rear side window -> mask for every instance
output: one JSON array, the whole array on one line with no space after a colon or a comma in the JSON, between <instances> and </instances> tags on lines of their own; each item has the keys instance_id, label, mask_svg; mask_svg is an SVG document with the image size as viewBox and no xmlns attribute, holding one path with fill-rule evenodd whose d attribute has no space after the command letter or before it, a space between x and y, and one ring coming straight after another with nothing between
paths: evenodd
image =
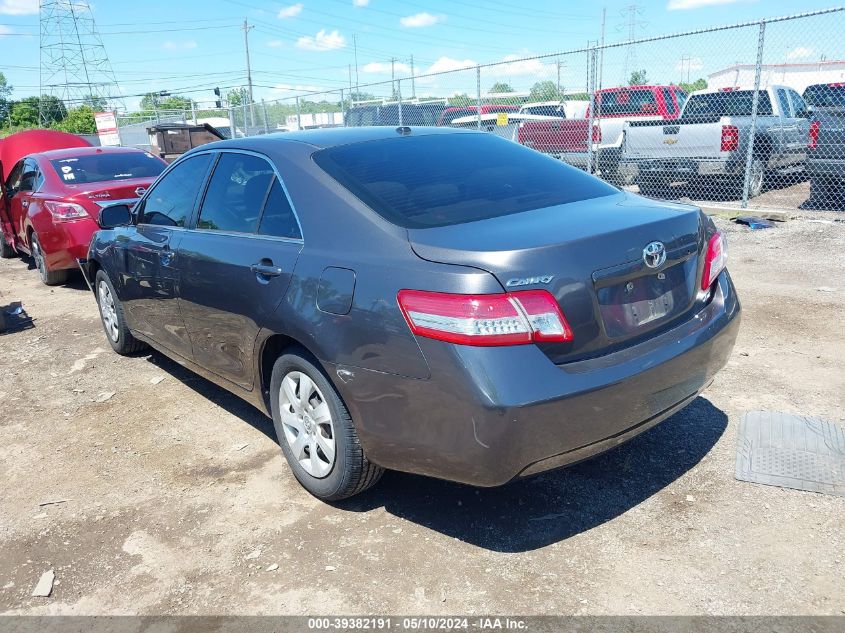
<instances>
[{"instance_id":1,"label":"rear side window","mask_svg":"<svg viewBox=\"0 0 845 633\"><path fill-rule=\"evenodd\" d=\"M791 115L791 110L788 97L786 91L782 89L777 89L776 92L780 109L783 116L790 117Z\"/></svg>"},{"instance_id":2,"label":"rear side window","mask_svg":"<svg viewBox=\"0 0 845 633\"><path fill-rule=\"evenodd\" d=\"M263 205L275 173L267 160L253 155L225 152L220 156L205 194L196 227L200 229L247 233L256 232Z\"/></svg>"},{"instance_id":3,"label":"rear side window","mask_svg":"<svg viewBox=\"0 0 845 633\"><path fill-rule=\"evenodd\" d=\"M646 115L658 113L656 96L651 89L623 90L599 93L599 112L603 115Z\"/></svg>"},{"instance_id":4,"label":"rear side window","mask_svg":"<svg viewBox=\"0 0 845 633\"><path fill-rule=\"evenodd\" d=\"M266 203L260 224L259 234L263 235L294 239L298 239L302 237L296 218L285 192L278 179L274 179Z\"/></svg>"},{"instance_id":5,"label":"rear side window","mask_svg":"<svg viewBox=\"0 0 845 633\"><path fill-rule=\"evenodd\" d=\"M425 228L460 224L615 194L617 189L586 173L518 144L493 135L481 133L455 133L391 138L334 147L317 152L314 156L316 163L337 181L387 220L405 228Z\"/></svg>"},{"instance_id":6,"label":"rear side window","mask_svg":"<svg viewBox=\"0 0 845 633\"><path fill-rule=\"evenodd\" d=\"M182 160L157 182L152 190L145 199L140 214L139 223L178 227L184 227L193 211L196 200L212 158L212 154L200 154Z\"/></svg>"},{"instance_id":7,"label":"rear side window","mask_svg":"<svg viewBox=\"0 0 845 633\"><path fill-rule=\"evenodd\" d=\"M662 95L665 103L666 113L672 115L676 113L676 109L672 93L669 89L663 88L662 91Z\"/></svg>"}]
</instances>

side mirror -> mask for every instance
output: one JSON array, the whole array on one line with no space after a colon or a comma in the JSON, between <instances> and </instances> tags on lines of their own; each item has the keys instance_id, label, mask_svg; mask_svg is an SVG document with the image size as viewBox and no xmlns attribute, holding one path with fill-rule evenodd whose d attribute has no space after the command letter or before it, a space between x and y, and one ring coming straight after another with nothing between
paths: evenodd
<instances>
[{"instance_id":1,"label":"side mirror","mask_svg":"<svg viewBox=\"0 0 845 633\"><path fill-rule=\"evenodd\" d=\"M104 229L110 229L118 227L130 225L132 218L131 211L128 205L122 204L117 204L105 207L100 211L99 222L99 226Z\"/></svg>"}]
</instances>

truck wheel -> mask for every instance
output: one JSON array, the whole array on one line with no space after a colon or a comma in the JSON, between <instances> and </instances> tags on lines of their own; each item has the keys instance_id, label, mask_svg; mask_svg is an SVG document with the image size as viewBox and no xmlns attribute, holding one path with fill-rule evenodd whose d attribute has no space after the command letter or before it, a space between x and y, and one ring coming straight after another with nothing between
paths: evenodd
<instances>
[{"instance_id":1,"label":"truck wheel","mask_svg":"<svg viewBox=\"0 0 845 633\"><path fill-rule=\"evenodd\" d=\"M754 198L762 194L764 188L766 171L764 161L759 157L753 157L750 172L749 192L748 194L749 198Z\"/></svg>"},{"instance_id":2,"label":"truck wheel","mask_svg":"<svg viewBox=\"0 0 845 633\"><path fill-rule=\"evenodd\" d=\"M334 387L305 351L296 349L279 357L273 366L270 389L272 415L278 441L294 475L301 485L314 496L325 501L337 501L360 493L377 483L384 472L382 468L368 461L364 454L349 413Z\"/></svg>"},{"instance_id":3,"label":"truck wheel","mask_svg":"<svg viewBox=\"0 0 845 633\"><path fill-rule=\"evenodd\" d=\"M101 317L101 321L109 342L114 351L121 355L128 355L133 354L146 348L146 344L136 339L131 333L127 326L122 305L107 274L102 270L98 270L94 282L95 294Z\"/></svg>"},{"instance_id":4,"label":"truck wheel","mask_svg":"<svg viewBox=\"0 0 845 633\"><path fill-rule=\"evenodd\" d=\"M46 285L53 286L63 284L67 279L68 271L64 269L52 271L48 269L45 257L36 233L32 233L31 238L31 246L32 256L42 282Z\"/></svg>"},{"instance_id":5,"label":"truck wheel","mask_svg":"<svg viewBox=\"0 0 845 633\"><path fill-rule=\"evenodd\" d=\"M16 253L15 249L7 242L4 234L0 228L0 258L8 259L13 257Z\"/></svg>"}]
</instances>

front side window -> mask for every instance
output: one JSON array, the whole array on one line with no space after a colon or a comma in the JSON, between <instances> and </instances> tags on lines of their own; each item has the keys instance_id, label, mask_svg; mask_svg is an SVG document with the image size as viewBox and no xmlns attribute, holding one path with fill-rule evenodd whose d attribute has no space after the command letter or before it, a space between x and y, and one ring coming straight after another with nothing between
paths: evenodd
<instances>
[{"instance_id":1,"label":"front side window","mask_svg":"<svg viewBox=\"0 0 845 633\"><path fill-rule=\"evenodd\" d=\"M138 223L178 227L184 227L190 217L212 158L212 154L200 154L182 160L157 182L143 204Z\"/></svg>"},{"instance_id":2,"label":"front side window","mask_svg":"<svg viewBox=\"0 0 845 633\"><path fill-rule=\"evenodd\" d=\"M302 236L292 208L283 188L278 180L274 178L264 209L260 224L259 234L263 235L295 239L300 239Z\"/></svg>"},{"instance_id":3,"label":"front side window","mask_svg":"<svg viewBox=\"0 0 845 633\"><path fill-rule=\"evenodd\" d=\"M24 166L24 161L20 160L11 171L5 185L6 190L10 192L18 190Z\"/></svg>"},{"instance_id":4,"label":"front side window","mask_svg":"<svg viewBox=\"0 0 845 633\"><path fill-rule=\"evenodd\" d=\"M209 183L202 205L196 227L201 229L248 233L256 232L262 207L274 176L273 169L267 160L253 155L225 152L220 157Z\"/></svg>"},{"instance_id":5,"label":"front side window","mask_svg":"<svg viewBox=\"0 0 845 633\"><path fill-rule=\"evenodd\" d=\"M681 90L675 90L674 93L677 101L677 105L678 111L682 110L688 98L687 93Z\"/></svg>"},{"instance_id":6,"label":"front side window","mask_svg":"<svg viewBox=\"0 0 845 633\"><path fill-rule=\"evenodd\" d=\"M431 135L415 135L342 145L318 151L313 155L317 165L371 208L389 221L406 228L423 228L461 224L615 194L617 189L586 173L521 145L490 134L455 133Z\"/></svg>"},{"instance_id":7,"label":"front side window","mask_svg":"<svg viewBox=\"0 0 845 633\"><path fill-rule=\"evenodd\" d=\"M662 90L662 95L665 103L666 113L670 115L675 114L676 110L674 100L672 96L672 92L664 87Z\"/></svg>"},{"instance_id":8,"label":"front side window","mask_svg":"<svg viewBox=\"0 0 845 633\"><path fill-rule=\"evenodd\" d=\"M786 91L782 89L777 89L777 95L780 109L782 115L786 117L791 117L791 111L788 97Z\"/></svg>"}]
</instances>

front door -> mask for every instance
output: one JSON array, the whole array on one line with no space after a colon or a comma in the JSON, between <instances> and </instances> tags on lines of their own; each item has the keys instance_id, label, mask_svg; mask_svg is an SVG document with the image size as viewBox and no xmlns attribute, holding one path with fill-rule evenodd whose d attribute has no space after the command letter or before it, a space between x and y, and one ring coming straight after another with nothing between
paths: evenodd
<instances>
[{"instance_id":1,"label":"front door","mask_svg":"<svg viewBox=\"0 0 845 633\"><path fill-rule=\"evenodd\" d=\"M254 345L260 328L268 323L285 294L302 245L300 230L285 192L268 159L252 153L230 151L221 153L202 201L195 228L185 232L177 254L180 264L180 308L190 335L195 362L212 372L246 389L252 389Z\"/></svg>"},{"instance_id":2,"label":"front door","mask_svg":"<svg viewBox=\"0 0 845 633\"><path fill-rule=\"evenodd\" d=\"M184 358L192 359L190 340L177 303L180 280L180 262L177 255L179 246L195 207L212 159L212 154L199 154L178 162L157 181L136 208L135 226L125 232L125 238L116 241L124 251L124 277L121 281L120 297L126 308L130 328Z\"/></svg>"}]
</instances>

